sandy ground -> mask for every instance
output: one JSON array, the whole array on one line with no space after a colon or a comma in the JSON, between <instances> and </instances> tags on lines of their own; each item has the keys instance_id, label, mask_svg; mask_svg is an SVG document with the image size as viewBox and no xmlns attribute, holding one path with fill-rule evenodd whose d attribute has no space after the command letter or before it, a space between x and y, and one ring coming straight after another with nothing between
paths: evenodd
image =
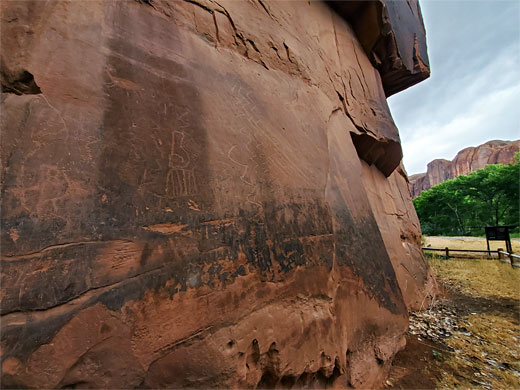
<instances>
[{"instance_id":1,"label":"sandy ground","mask_svg":"<svg viewBox=\"0 0 520 390\"><path fill-rule=\"evenodd\" d=\"M426 243L425 248L429 245L433 248L443 248L447 247L451 249L471 249L486 250L487 248L485 238L473 237L450 237L428 236L424 236ZM505 250L506 246L504 241L490 241L490 249L495 250L501 248ZM520 253L520 239L512 239L512 247L514 253Z\"/></svg>"}]
</instances>

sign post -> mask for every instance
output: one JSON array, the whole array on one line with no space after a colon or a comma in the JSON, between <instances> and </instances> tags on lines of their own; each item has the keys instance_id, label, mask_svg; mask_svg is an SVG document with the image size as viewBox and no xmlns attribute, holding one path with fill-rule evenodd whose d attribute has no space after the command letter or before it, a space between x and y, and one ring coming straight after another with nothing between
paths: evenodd
<instances>
[{"instance_id":1,"label":"sign post","mask_svg":"<svg viewBox=\"0 0 520 390\"><path fill-rule=\"evenodd\" d=\"M514 224L510 226L486 226L485 229L488 254L490 257L490 248L489 241L505 241L506 245L506 250L510 255L512 252L512 247L509 233L509 229L512 229L516 227Z\"/></svg>"}]
</instances>

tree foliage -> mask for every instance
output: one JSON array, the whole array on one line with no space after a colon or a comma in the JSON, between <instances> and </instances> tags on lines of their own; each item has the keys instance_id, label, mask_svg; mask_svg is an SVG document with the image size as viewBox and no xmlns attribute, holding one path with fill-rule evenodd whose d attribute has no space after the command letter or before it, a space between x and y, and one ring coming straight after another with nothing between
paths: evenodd
<instances>
[{"instance_id":1,"label":"tree foliage","mask_svg":"<svg viewBox=\"0 0 520 390\"><path fill-rule=\"evenodd\" d=\"M421 223L423 233L429 235L454 235L483 234L482 226L509 225L518 225L520 217L519 211L520 193L520 154L516 153L514 162L507 165L496 164L487 166L466 176L460 176L455 179L445 181L424 192L414 200L414 205Z\"/></svg>"}]
</instances>

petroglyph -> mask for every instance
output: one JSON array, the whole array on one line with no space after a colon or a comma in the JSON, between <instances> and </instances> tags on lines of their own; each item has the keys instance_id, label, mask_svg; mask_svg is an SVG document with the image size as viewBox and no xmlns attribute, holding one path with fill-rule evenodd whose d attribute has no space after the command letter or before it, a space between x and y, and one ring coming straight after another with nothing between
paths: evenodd
<instances>
[{"instance_id":1,"label":"petroglyph","mask_svg":"<svg viewBox=\"0 0 520 390\"><path fill-rule=\"evenodd\" d=\"M7 388L158 388L379 387L407 328L406 309L427 302L428 270L420 250L419 229L403 172L384 177L376 163L390 172L398 165L398 136L383 96L408 86L411 69L397 69L413 62L413 52L426 61L425 45L410 31L423 32L422 20L392 30L392 13L402 3L401 18L420 14L414 0L346 5L340 2L304 2L229 1L220 6L220 0L83 2L68 0L55 7L45 2L4 2L8 23L2 23L2 70L8 78L20 69L31 69L43 90L39 95L7 95L2 102L2 212L1 339L3 363L0 381ZM379 160L370 165L374 143ZM373 50L364 46L374 39L380 42ZM329 5L349 15L332 14ZM380 63L380 75L370 60ZM384 30L374 36L374 25ZM408 210L411 216L396 217Z\"/></svg>"},{"instance_id":2,"label":"petroglyph","mask_svg":"<svg viewBox=\"0 0 520 390\"><path fill-rule=\"evenodd\" d=\"M240 167L240 180L245 184L251 187L251 191L247 196L247 203L248 203L258 208L256 215L260 215L263 211L263 207L262 203L258 201L260 188L259 189L257 177L259 169L264 169L265 167L257 162L258 152L262 147L262 143L256 138L255 134L262 135L263 131L261 124L261 114L258 108L259 102L257 102L252 91L235 79L231 89L234 100L234 109L237 120L235 121L241 125L237 132L245 138L245 142L241 143L240 146L235 144L230 147L227 154L228 159ZM247 162L240 162L235 155L243 155L248 156Z\"/></svg>"},{"instance_id":3,"label":"petroglyph","mask_svg":"<svg viewBox=\"0 0 520 390\"><path fill-rule=\"evenodd\" d=\"M171 145L168 163L168 171L165 186L165 192L166 196L173 197L186 196L198 193L198 187L193 166L194 164L189 152L186 147L185 140L186 135L183 131L173 130L171 136Z\"/></svg>"},{"instance_id":4,"label":"petroglyph","mask_svg":"<svg viewBox=\"0 0 520 390\"><path fill-rule=\"evenodd\" d=\"M243 171L241 175L240 176L240 180L246 184L246 185L253 186L253 183L250 182L246 180L246 177L249 165L241 163L232 157L232 154L233 150L238 146L236 145L232 145L227 154L229 159L234 163L242 167L243 167Z\"/></svg>"}]
</instances>

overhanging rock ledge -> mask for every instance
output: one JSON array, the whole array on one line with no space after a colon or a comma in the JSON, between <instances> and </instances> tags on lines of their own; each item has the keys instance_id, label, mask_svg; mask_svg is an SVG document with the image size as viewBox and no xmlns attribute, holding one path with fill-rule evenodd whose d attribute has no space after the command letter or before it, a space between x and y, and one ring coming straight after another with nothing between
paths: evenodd
<instances>
[{"instance_id":1,"label":"overhanging rock ledge","mask_svg":"<svg viewBox=\"0 0 520 390\"><path fill-rule=\"evenodd\" d=\"M242 1L127 1L65 1L10 1L1 3L1 191L1 381L5 388L292 388L373 388L382 385L394 355L403 346L409 309L425 307L435 284L420 249L420 229L401 164L400 139L386 102L386 97L427 77L428 69L423 25L416 1L346 3Z\"/></svg>"}]
</instances>

